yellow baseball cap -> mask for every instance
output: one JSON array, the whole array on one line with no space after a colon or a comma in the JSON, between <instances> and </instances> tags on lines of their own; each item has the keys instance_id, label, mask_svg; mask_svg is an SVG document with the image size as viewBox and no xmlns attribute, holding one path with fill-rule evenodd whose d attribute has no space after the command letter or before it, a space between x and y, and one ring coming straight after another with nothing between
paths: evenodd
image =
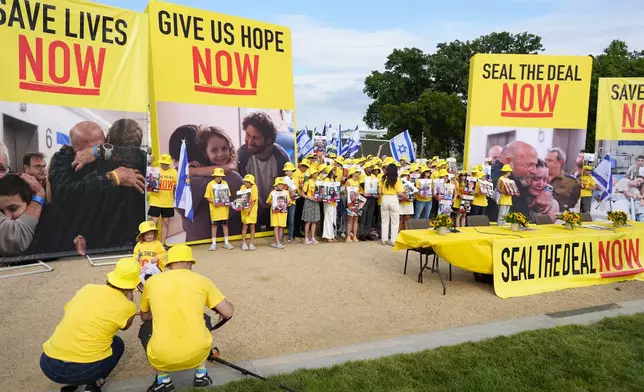
<instances>
[{"instance_id":1,"label":"yellow baseball cap","mask_svg":"<svg viewBox=\"0 0 644 392\"><path fill-rule=\"evenodd\" d=\"M592 167L587 165L585 165L584 167L583 165L583 170L592 170Z\"/></svg>"},{"instance_id":2,"label":"yellow baseball cap","mask_svg":"<svg viewBox=\"0 0 644 392\"><path fill-rule=\"evenodd\" d=\"M141 267L139 261L131 257L120 259L116 264L113 270L107 274L107 281L113 286L122 289L130 290L135 288L140 283L139 274Z\"/></svg>"},{"instance_id":3,"label":"yellow baseball cap","mask_svg":"<svg viewBox=\"0 0 644 392\"><path fill-rule=\"evenodd\" d=\"M420 170L420 166L417 164L415 163L411 165L409 170L411 171L409 172L412 172Z\"/></svg>"},{"instance_id":4,"label":"yellow baseball cap","mask_svg":"<svg viewBox=\"0 0 644 392\"><path fill-rule=\"evenodd\" d=\"M172 157L168 154L162 154L159 159L159 163L162 164L166 164L171 165L173 162Z\"/></svg>"},{"instance_id":5,"label":"yellow baseball cap","mask_svg":"<svg viewBox=\"0 0 644 392\"><path fill-rule=\"evenodd\" d=\"M155 231L155 233L158 229L156 225L153 221L143 221L139 226L139 234L137 238L146 233L151 231Z\"/></svg>"},{"instance_id":6,"label":"yellow baseball cap","mask_svg":"<svg viewBox=\"0 0 644 392\"><path fill-rule=\"evenodd\" d=\"M421 174L425 172L430 171L430 168L428 166L424 165L422 165L420 169Z\"/></svg>"},{"instance_id":7,"label":"yellow baseball cap","mask_svg":"<svg viewBox=\"0 0 644 392\"><path fill-rule=\"evenodd\" d=\"M350 168L348 172L348 176L350 177L357 172L358 172L360 171L356 168Z\"/></svg>"},{"instance_id":8,"label":"yellow baseball cap","mask_svg":"<svg viewBox=\"0 0 644 392\"><path fill-rule=\"evenodd\" d=\"M441 177L448 176L449 174L447 170L443 169L442 168L439 172L439 177Z\"/></svg>"},{"instance_id":9,"label":"yellow baseball cap","mask_svg":"<svg viewBox=\"0 0 644 392\"><path fill-rule=\"evenodd\" d=\"M476 177L479 178L485 177L486 175L487 174L483 171L477 171L476 173Z\"/></svg>"},{"instance_id":10,"label":"yellow baseball cap","mask_svg":"<svg viewBox=\"0 0 644 392\"><path fill-rule=\"evenodd\" d=\"M282 177L277 177L274 182L274 186L281 185L286 185L286 183Z\"/></svg>"},{"instance_id":11,"label":"yellow baseball cap","mask_svg":"<svg viewBox=\"0 0 644 392\"><path fill-rule=\"evenodd\" d=\"M318 165L317 169L319 173L320 172L323 172L327 167L327 165L323 163L323 164Z\"/></svg>"},{"instance_id":12,"label":"yellow baseball cap","mask_svg":"<svg viewBox=\"0 0 644 392\"><path fill-rule=\"evenodd\" d=\"M253 185L255 185L255 177L251 174L246 174L243 179L243 182L248 182L252 184Z\"/></svg>"},{"instance_id":13,"label":"yellow baseball cap","mask_svg":"<svg viewBox=\"0 0 644 392\"><path fill-rule=\"evenodd\" d=\"M504 172L512 172L512 169L510 165L509 164L505 164L502 168L501 171Z\"/></svg>"},{"instance_id":14,"label":"yellow baseball cap","mask_svg":"<svg viewBox=\"0 0 644 392\"><path fill-rule=\"evenodd\" d=\"M473 165L470 172L473 174L478 173L479 171L478 167L477 165Z\"/></svg>"},{"instance_id":15,"label":"yellow baseball cap","mask_svg":"<svg viewBox=\"0 0 644 392\"><path fill-rule=\"evenodd\" d=\"M328 157L331 158L335 158L338 156L334 153L330 153Z\"/></svg>"},{"instance_id":16,"label":"yellow baseball cap","mask_svg":"<svg viewBox=\"0 0 644 392\"><path fill-rule=\"evenodd\" d=\"M223 169L221 168L217 168L213 170L212 178L213 177L225 177L225 174Z\"/></svg>"},{"instance_id":17,"label":"yellow baseball cap","mask_svg":"<svg viewBox=\"0 0 644 392\"><path fill-rule=\"evenodd\" d=\"M342 156L338 156L335 160L336 163L338 163L342 164L344 162L344 158Z\"/></svg>"},{"instance_id":18,"label":"yellow baseball cap","mask_svg":"<svg viewBox=\"0 0 644 392\"><path fill-rule=\"evenodd\" d=\"M298 164L298 165L307 166L305 167L310 167L310 161L308 159L305 159L301 160Z\"/></svg>"},{"instance_id":19,"label":"yellow baseball cap","mask_svg":"<svg viewBox=\"0 0 644 392\"><path fill-rule=\"evenodd\" d=\"M293 171L295 170L295 166L290 162L286 162L284 165L283 170L286 171Z\"/></svg>"},{"instance_id":20,"label":"yellow baseball cap","mask_svg":"<svg viewBox=\"0 0 644 392\"><path fill-rule=\"evenodd\" d=\"M180 244L171 247L167 254L167 260L166 265L177 262L188 262L197 263L193 256L192 249L188 246L184 244Z\"/></svg>"},{"instance_id":21,"label":"yellow baseball cap","mask_svg":"<svg viewBox=\"0 0 644 392\"><path fill-rule=\"evenodd\" d=\"M409 170L403 170L401 174L401 176L410 176L410 174Z\"/></svg>"}]
</instances>

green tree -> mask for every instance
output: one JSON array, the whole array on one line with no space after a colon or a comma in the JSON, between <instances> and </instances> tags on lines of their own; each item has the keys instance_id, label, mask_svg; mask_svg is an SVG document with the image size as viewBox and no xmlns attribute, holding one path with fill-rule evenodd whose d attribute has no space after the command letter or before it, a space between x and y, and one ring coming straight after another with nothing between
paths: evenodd
<instances>
[{"instance_id":1,"label":"green tree","mask_svg":"<svg viewBox=\"0 0 644 392\"><path fill-rule=\"evenodd\" d=\"M534 54L543 50L540 37L529 33L512 34L507 32L489 34L470 41L456 41L438 44L436 54L427 54L417 48L396 49L388 56L384 72L374 71L365 79L364 93L373 100L366 112L364 120L369 127L379 129L387 129L389 137L408 129L414 140L419 144L423 133L426 137L426 150L432 154L448 154L462 151L465 122L465 103L467 96L469 65L471 57L476 53L497 53Z\"/></svg>"},{"instance_id":2,"label":"green tree","mask_svg":"<svg viewBox=\"0 0 644 392\"><path fill-rule=\"evenodd\" d=\"M623 41L617 40L613 40L603 52L603 53L593 58L593 68L592 72L587 130L586 147L586 151L594 151L595 147L596 123L598 91L598 86L599 78L604 77L640 77L644 76L644 51L629 51L628 45Z\"/></svg>"}]
</instances>

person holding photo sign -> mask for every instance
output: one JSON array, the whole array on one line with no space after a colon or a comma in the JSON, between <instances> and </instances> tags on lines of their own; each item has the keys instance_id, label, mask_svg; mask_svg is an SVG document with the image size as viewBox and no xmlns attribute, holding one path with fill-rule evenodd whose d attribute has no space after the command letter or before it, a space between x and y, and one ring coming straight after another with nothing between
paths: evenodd
<instances>
[{"instance_id":1,"label":"person holding photo sign","mask_svg":"<svg viewBox=\"0 0 644 392\"><path fill-rule=\"evenodd\" d=\"M279 249L284 249L284 245L282 243L284 232L287 222L288 208L288 204L290 204L291 200L288 193L288 186L282 177L277 177L274 182L274 190L270 193L266 202L271 208L271 219L270 223L274 230L275 242L270 246Z\"/></svg>"},{"instance_id":2,"label":"person holding photo sign","mask_svg":"<svg viewBox=\"0 0 644 392\"><path fill-rule=\"evenodd\" d=\"M512 205L512 194L508 193L508 190L505 184L509 179L512 172L512 168L506 163L502 168L503 175L499 179L497 183L497 191L501 194L497 203L498 207L498 214L497 225L502 227L505 223L505 218L510 212Z\"/></svg>"},{"instance_id":3,"label":"person holding photo sign","mask_svg":"<svg viewBox=\"0 0 644 392\"><path fill-rule=\"evenodd\" d=\"M357 236L358 231L359 215L355 206L358 202L360 187L359 181L360 171L356 168L351 168L348 172L348 178L345 184L345 188L347 193L347 220L346 241L347 243L354 242L360 242Z\"/></svg>"},{"instance_id":4,"label":"person holding photo sign","mask_svg":"<svg viewBox=\"0 0 644 392\"><path fill-rule=\"evenodd\" d=\"M241 250L244 251L248 250L252 251L256 250L254 242L258 211L258 192L254 176L248 173L243 179L243 184L240 190L245 190L250 189L250 203L249 207L241 211L242 229L242 241ZM246 236L249 228L250 228L250 241L248 246L246 242Z\"/></svg>"},{"instance_id":5,"label":"person holding photo sign","mask_svg":"<svg viewBox=\"0 0 644 392\"><path fill-rule=\"evenodd\" d=\"M318 173L316 169L309 169L309 180L305 182L302 188L302 194L305 199L303 211L303 220L305 223L305 239L304 243L307 245L313 245L319 243L315 238L316 228L317 222L320 222L320 209L319 200L315 197L316 183Z\"/></svg>"},{"instance_id":6,"label":"person holding photo sign","mask_svg":"<svg viewBox=\"0 0 644 392\"><path fill-rule=\"evenodd\" d=\"M162 154L159 159L160 168L159 179L159 188L158 192L148 192L150 208L149 207L148 214L159 229L159 220L161 217L161 228L160 240L163 245L167 238L170 218L174 216L174 193L177 182L178 176L177 170L173 166L173 162L172 157L168 154Z\"/></svg>"},{"instance_id":7,"label":"person holding photo sign","mask_svg":"<svg viewBox=\"0 0 644 392\"><path fill-rule=\"evenodd\" d=\"M204 197L210 204L210 216L212 224L211 230L212 236L212 243L209 249L211 251L216 251L216 242L218 227L221 226L224 237L224 249L231 250L235 247L229 244L228 231L229 206L223 201L227 199L221 195L222 189L230 198L230 192L228 185L224 179L224 169L218 168L213 170L213 180L208 183ZM218 190L215 192L215 187Z\"/></svg>"}]
</instances>

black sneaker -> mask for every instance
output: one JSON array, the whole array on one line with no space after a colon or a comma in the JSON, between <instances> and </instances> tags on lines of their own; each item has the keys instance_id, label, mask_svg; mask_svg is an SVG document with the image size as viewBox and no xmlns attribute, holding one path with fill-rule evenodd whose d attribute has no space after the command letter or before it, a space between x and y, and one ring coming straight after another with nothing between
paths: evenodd
<instances>
[{"instance_id":1,"label":"black sneaker","mask_svg":"<svg viewBox=\"0 0 644 392\"><path fill-rule=\"evenodd\" d=\"M147 392L172 392L176 390L171 379L169 378L165 380L161 383L158 382L156 376L155 376L153 384L147 389Z\"/></svg>"},{"instance_id":2,"label":"black sneaker","mask_svg":"<svg viewBox=\"0 0 644 392\"><path fill-rule=\"evenodd\" d=\"M84 392L102 392L102 391L101 387L100 387L94 383L92 384L87 384L85 387Z\"/></svg>"},{"instance_id":3,"label":"black sneaker","mask_svg":"<svg viewBox=\"0 0 644 392\"><path fill-rule=\"evenodd\" d=\"M65 386L60 389L60 392L75 392L78 390L79 386L75 385L68 385L70 386Z\"/></svg>"},{"instance_id":4,"label":"black sneaker","mask_svg":"<svg viewBox=\"0 0 644 392\"><path fill-rule=\"evenodd\" d=\"M193 387L196 388L200 388L207 387L213 384L213 382L211 378L206 374L198 378L196 374L195 375L193 379Z\"/></svg>"}]
</instances>

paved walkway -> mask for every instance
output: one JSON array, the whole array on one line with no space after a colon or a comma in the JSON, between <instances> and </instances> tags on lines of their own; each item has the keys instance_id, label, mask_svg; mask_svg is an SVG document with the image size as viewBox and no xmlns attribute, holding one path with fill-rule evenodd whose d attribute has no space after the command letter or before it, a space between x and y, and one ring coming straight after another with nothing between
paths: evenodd
<instances>
[{"instance_id":1,"label":"paved walkway","mask_svg":"<svg viewBox=\"0 0 644 392\"><path fill-rule=\"evenodd\" d=\"M402 337L341 347L325 349L283 356L238 362L237 365L266 377L275 374L292 372L299 369L326 367L350 361L371 359L398 354L416 352L439 347L482 340L498 336L506 336L530 330L540 329L572 324L589 324L607 317L644 312L644 300L637 300L557 313L540 315L502 321ZM107 392L144 392L154 379L151 375L128 380L114 381L103 389ZM218 364L209 367L209 373L217 385L247 377L230 368ZM192 372L183 372L171 375L178 389L190 387L192 380ZM225 351L222 356L225 360Z\"/></svg>"}]
</instances>

